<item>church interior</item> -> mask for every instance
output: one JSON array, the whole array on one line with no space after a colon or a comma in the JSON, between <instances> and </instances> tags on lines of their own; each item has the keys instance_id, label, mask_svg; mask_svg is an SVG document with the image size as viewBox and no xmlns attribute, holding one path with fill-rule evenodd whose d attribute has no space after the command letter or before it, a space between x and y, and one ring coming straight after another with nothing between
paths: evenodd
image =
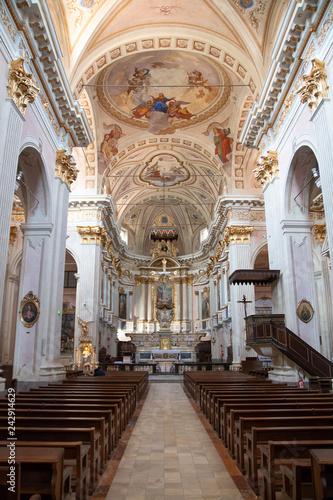
<instances>
[{"instance_id":1,"label":"church interior","mask_svg":"<svg viewBox=\"0 0 333 500\"><path fill-rule=\"evenodd\" d=\"M333 120L332 88L333 68L333 2L329 0L180 0L170 4L155 0L0 0L0 174L0 392L0 420L0 493L3 486L1 474L5 447L5 406L16 395L21 461L15 475L25 477L25 462L31 454L28 443L42 434L42 420L51 424L57 410L48 399L79 398L65 404L68 419L91 419L91 428L96 426L98 404L103 426L99 445L87 446L87 471L77 464L66 474L65 462L74 451L64 444L59 489L51 498L139 499L144 498L261 498L265 500L333 498L333 432L331 409L333 389L333 280L330 251L333 234ZM272 458L272 448L251 449L246 437L252 417L267 427L268 418L276 419L272 428L280 428L285 419L299 418L295 427L311 425L312 444L304 455L299 450L280 468L265 469L265 457ZM230 396L263 397L241 414L220 401ZM27 409L39 421L33 439L29 428ZM319 467L327 480L320 494L315 472ZM278 408L255 410L279 401L296 398ZM64 429L60 438L48 431L46 441L66 441ZM44 493L22 488L21 499ZM153 465L150 484L147 457ZM32 402L22 400L34 391ZM42 412L37 396L45 399ZM292 440L285 429L284 441Z\"/></svg>"}]
</instances>

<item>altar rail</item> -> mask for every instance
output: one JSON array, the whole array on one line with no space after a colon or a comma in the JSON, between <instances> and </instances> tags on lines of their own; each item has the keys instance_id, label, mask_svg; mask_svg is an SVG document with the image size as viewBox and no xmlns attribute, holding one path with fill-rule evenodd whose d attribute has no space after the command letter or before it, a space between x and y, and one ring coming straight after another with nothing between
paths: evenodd
<instances>
[{"instance_id":1,"label":"altar rail","mask_svg":"<svg viewBox=\"0 0 333 500\"><path fill-rule=\"evenodd\" d=\"M185 372L190 371L218 371L229 370L230 363L224 362L198 363L195 363L173 363L171 372L163 372L164 374L181 375ZM109 371L146 371L151 374L157 374L162 373L158 369L160 363L118 363L116 364L110 364L103 366L103 369Z\"/></svg>"}]
</instances>

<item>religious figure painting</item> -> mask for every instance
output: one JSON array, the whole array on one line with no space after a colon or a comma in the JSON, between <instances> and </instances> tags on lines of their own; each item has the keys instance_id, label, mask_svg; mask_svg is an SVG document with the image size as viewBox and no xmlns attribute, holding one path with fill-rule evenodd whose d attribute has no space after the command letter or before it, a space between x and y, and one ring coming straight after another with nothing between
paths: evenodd
<instances>
[{"instance_id":1,"label":"religious figure painting","mask_svg":"<svg viewBox=\"0 0 333 500\"><path fill-rule=\"evenodd\" d=\"M123 293L119 293L119 318L125 320L127 319L127 295Z\"/></svg>"},{"instance_id":2,"label":"religious figure painting","mask_svg":"<svg viewBox=\"0 0 333 500\"><path fill-rule=\"evenodd\" d=\"M212 114L216 103L219 102L218 107L222 107L228 100L230 93L230 88L226 85L220 85L229 83L229 77L224 69L218 71L213 62L205 60L198 54L188 54L184 52L165 50L162 55L160 51L153 51L149 53L131 55L121 61L116 62L103 70L96 81L97 85L97 96L100 103L109 114L128 124L141 128L147 128L152 134L161 134L174 133L177 129L186 127L198 123ZM172 82L172 89L168 84L164 82Z\"/></svg>"},{"instance_id":3,"label":"religious figure painting","mask_svg":"<svg viewBox=\"0 0 333 500\"><path fill-rule=\"evenodd\" d=\"M104 124L104 135L103 140L100 145L100 153L102 153L104 160L104 164L107 165L113 156L117 155L118 151L118 141L123 135L121 127L115 124L108 125Z\"/></svg>"},{"instance_id":4,"label":"religious figure painting","mask_svg":"<svg viewBox=\"0 0 333 500\"><path fill-rule=\"evenodd\" d=\"M173 301L173 289L171 285L166 283L161 283L157 285L156 290L156 304L168 303L172 303Z\"/></svg>"},{"instance_id":5,"label":"religious figure painting","mask_svg":"<svg viewBox=\"0 0 333 500\"><path fill-rule=\"evenodd\" d=\"M210 316L210 297L209 290L204 290L206 291L203 291L201 296L202 314L202 320L208 319Z\"/></svg>"},{"instance_id":6,"label":"religious figure painting","mask_svg":"<svg viewBox=\"0 0 333 500\"><path fill-rule=\"evenodd\" d=\"M298 317L302 322L307 323L313 318L314 312L313 308L309 301L308 301L304 299L298 304L296 311Z\"/></svg>"},{"instance_id":7,"label":"religious figure painting","mask_svg":"<svg viewBox=\"0 0 333 500\"><path fill-rule=\"evenodd\" d=\"M140 175L141 180L155 186L172 186L188 179L189 175L188 171L181 164L175 156L168 154L160 154L153 157Z\"/></svg>"},{"instance_id":8,"label":"religious figure painting","mask_svg":"<svg viewBox=\"0 0 333 500\"><path fill-rule=\"evenodd\" d=\"M40 304L38 299L31 290L23 299L20 306L19 315L22 322L26 327L30 327L34 325L37 321L39 317L40 308Z\"/></svg>"}]
</instances>

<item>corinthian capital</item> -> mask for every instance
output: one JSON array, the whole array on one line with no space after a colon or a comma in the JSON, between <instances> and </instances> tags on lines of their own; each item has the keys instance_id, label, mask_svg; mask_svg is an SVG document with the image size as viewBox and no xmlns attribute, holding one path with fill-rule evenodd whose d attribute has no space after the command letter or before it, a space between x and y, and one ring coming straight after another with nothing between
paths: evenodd
<instances>
[{"instance_id":1,"label":"corinthian capital","mask_svg":"<svg viewBox=\"0 0 333 500\"><path fill-rule=\"evenodd\" d=\"M77 232L81 235L82 241L80 241L84 244L95 244L104 245L104 244L106 237L106 232L104 227L96 226L93 227L89 226L77 226Z\"/></svg>"},{"instance_id":2,"label":"corinthian capital","mask_svg":"<svg viewBox=\"0 0 333 500\"><path fill-rule=\"evenodd\" d=\"M224 238L227 247L228 246L234 244L250 244L250 237L254 229L254 226L231 226L226 228Z\"/></svg>"},{"instance_id":3,"label":"corinthian capital","mask_svg":"<svg viewBox=\"0 0 333 500\"><path fill-rule=\"evenodd\" d=\"M276 151L268 151L268 156L261 156L260 160L261 161L257 163L258 167L253 170L256 180L260 182L263 187L265 187L267 183L272 181L276 176L277 178L279 174L278 161L278 156Z\"/></svg>"},{"instance_id":4,"label":"corinthian capital","mask_svg":"<svg viewBox=\"0 0 333 500\"><path fill-rule=\"evenodd\" d=\"M56 177L60 177L62 181L67 183L67 184L70 189L71 184L75 181L77 177L78 171L75 167L75 163L73 157L70 155L65 154L65 150L58 150L56 154L56 162L55 173Z\"/></svg>"},{"instance_id":5,"label":"corinthian capital","mask_svg":"<svg viewBox=\"0 0 333 500\"><path fill-rule=\"evenodd\" d=\"M312 59L312 69L309 75L303 75L303 84L297 91L298 94L302 103L306 103L310 106L311 113L314 113L322 98L327 98L328 96L327 74L325 68L325 64L317 59Z\"/></svg>"},{"instance_id":6,"label":"corinthian capital","mask_svg":"<svg viewBox=\"0 0 333 500\"><path fill-rule=\"evenodd\" d=\"M20 58L12 62L12 63L8 78L7 97L12 98L20 110L23 116L25 116L27 105L34 102L40 91L32 74L26 72L24 65L25 61L23 57Z\"/></svg>"}]
</instances>

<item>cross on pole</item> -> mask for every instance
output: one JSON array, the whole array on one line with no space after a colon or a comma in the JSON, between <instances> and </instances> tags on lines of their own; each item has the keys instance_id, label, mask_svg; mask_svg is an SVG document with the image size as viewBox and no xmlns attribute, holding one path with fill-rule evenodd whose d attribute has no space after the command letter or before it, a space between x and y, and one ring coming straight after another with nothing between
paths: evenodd
<instances>
[{"instance_id":1,"label":"cross on pole","mask_svg":"<svg viewBox=\"0 0 333 500\"><path fill-rule=\"evenodd\" d=\"M245 318L247 317L247 313L246 306L248 303L252 303L252 301L248 300L246 300L246 296L244 295L243 294L242 300L236 302L241 303L245 304L244 305L244 310Z\"/></svg>"}]
</instances>

